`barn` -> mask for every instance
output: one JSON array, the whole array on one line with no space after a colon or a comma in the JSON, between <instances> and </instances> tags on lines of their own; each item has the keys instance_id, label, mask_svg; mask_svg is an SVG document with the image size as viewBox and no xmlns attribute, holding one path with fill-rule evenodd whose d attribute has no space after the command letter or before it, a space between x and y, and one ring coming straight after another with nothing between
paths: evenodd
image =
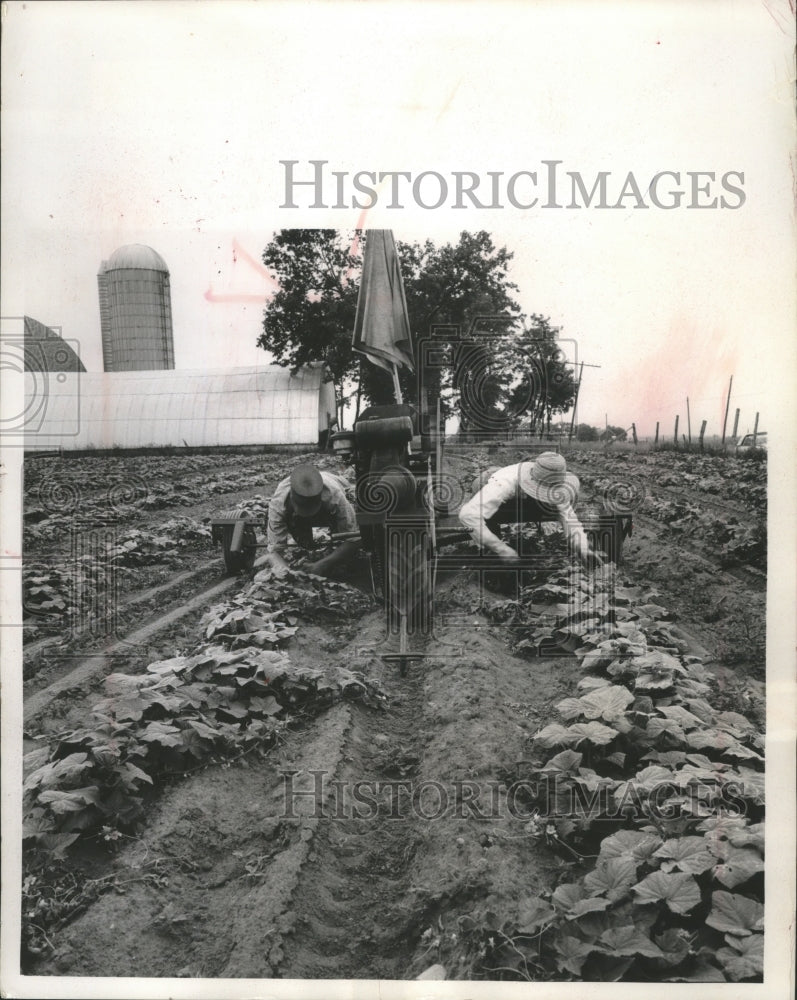
<instances>
[{"instance_id":1,"label":"barn","mask_svg":"<svg viewBox=\"0 0 797 1000\"><path fill-rule=\"evenodd\" d=\"M324 380L324 368L319 365L305 367L293 376L285 367L268 365L223 369L96 372L25 372L26 414L25 450L54 449L72 450L279 445L316 445L336 414L333 382Z\"/></svg>"}]
</instances>

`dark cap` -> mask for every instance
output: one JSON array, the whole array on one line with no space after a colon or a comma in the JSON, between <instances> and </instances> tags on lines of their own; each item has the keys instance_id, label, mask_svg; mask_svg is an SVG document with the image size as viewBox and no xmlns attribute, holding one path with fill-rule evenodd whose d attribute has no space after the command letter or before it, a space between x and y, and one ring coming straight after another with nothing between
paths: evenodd
<instances>
[{"instance_id":1,"label":"dark cap","mask_svg":"<svg viewBox=\"0 0 797 1000\"><path fill-rule=\"evenodd\" d=\"M302 516L311 516L317 513L321 508L322 502L323 480L319 471L313 466L309 464L302 464L295 468L290 478L291 498L296 513Z\"/></svg>"}]
</instances>

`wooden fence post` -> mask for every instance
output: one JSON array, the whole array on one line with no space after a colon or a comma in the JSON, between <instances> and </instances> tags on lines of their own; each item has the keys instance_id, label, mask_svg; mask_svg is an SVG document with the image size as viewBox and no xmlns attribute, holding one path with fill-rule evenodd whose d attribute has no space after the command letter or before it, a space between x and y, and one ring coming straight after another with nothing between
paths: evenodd
<instances>
[{"instance_id":1,"label":"wooden fence post","mask_svg":"<svg viewBox=\"0 0 797 1000\"><path fill-rule=\"evenodd\" d=\"M699 440L699 444L701 452L703 451L704 447L704 437L707 421L704 419L702 422L700 431Z\"/></svg>"},{"instance_id":2,"label":"wooden fence post","mask_svg":"<svg viewBox=\"0 0 797 1000\"><path fill-rule=\"evenodd\" d=\"M635 423L632 423L632 432L634 445L637 446L638 442L637 433Z\"/></svg>"},{"instance_id":3,"label":"wooden fence post","mask_svg":"<svg viewBox=\"0 0 797 1000\"><path fill-rule=\"evenodd\" d=\"M688 434L688 438L689 444L691 447L691 420L690 413L689 396L686 397L687 412Z\"/></svg>"},{"instance_id":4,"label":"wooden fence post","mask_svg":"<svg viewBox=\"0 0 797 1000\"><path fill-rule=\"evenodd\" d=\"M735 442L737 435L738 425L740 413L740 409L738 407L735 412L735 416L734 420L732 437Z\"/></svg>"},{"instance_id":5,"label":"wooden fence post","mask_svg":"<svg viewBox=\"0 0 797 1000\"><path fill-rule=\"evenodd\" d=\"M728 393L723 424L722 437L722 444L724 447L726 436L726 428L732 387L733 375L730 376Z\"/></svg>"},{"instance_id":6,"label":"wooden fence post","mask_svg":"<svg viewBox=\"0 0 797 1000\"><path fill-rule=\"evenodd\" d=\"M676 415L675 421L674 438L674 442L676 449L678 446L678 433L679 415Z\"/></svg>"},{"instance_id":7,"label":"wooden fence post","mask_svg":"<svg viewBox=\"0 0 797 1000\"><path fill-rule=\"evenodd\" d=\"M759 419L759 412L757 411L756 413L754 426L753 439L753 446L755 449L756 445Z\"/></svg>"},{"instance_id":8,"label":"wooden fence post","mask_svg":"<svg viewBox=\"0 0 797 1000\"><path fill-rule=\"evenodd\" d=\"M658 445L659 435L659 421L657 421L656 426L654 445Z\"/></svg>"}]
</instances>

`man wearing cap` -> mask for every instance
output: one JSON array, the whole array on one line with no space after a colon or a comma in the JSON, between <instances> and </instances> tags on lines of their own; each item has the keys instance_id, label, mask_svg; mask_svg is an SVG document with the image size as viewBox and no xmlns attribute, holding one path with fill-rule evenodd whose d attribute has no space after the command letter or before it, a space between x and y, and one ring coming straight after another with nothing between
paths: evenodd
<instances>
[{"instance_id":1,"label":"man wearing cap","mask_svg":"<svg viewBox=\"0 0 797 1000\"><path fill-rule=\"evenodd\" d=\"M603 555L590 550L588 538L574 510L579 490L578 478L567 471L565 459L556 452L544 452L537 459L494 470L480 490L460 509L459 516L461 523L471 531L474 539L479 546L490 550L511 564L521 561L518 553L498 536L501 523L538 522L558 519L571 552L576 553L587 568L602 565Z\"/></svg>"},{"instance_id":2,"label":"man wearing cap","mask_svg":"<svg viewBox=\"0 0 797 1000\"><path fill-rule=\"evenodd\" d=\"M276 570L283 571L289 567L283 556L287 549L289 534L304 550L313 548L313 527L328 527L334 532L357 532L357 524L355 512L345 495L341 482L333 474L320 470L309 464L303 464L296 467L290 476L279 483L270 501L267 534L271 565ZM330 554L319 560L302 567L308 572L323 575L356 555L360 546L359 539L344 542Z\"/></svg>"}]
</instances>

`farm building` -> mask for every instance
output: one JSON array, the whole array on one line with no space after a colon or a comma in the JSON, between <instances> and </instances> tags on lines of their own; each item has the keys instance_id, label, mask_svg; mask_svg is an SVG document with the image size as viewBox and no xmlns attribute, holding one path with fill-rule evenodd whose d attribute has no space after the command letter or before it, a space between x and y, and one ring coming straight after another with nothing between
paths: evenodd
<instances>
[{"instance_id":1,"label":"farm building","mask_svg":"<svg viewBox=\"0 0 797 1000\"><path fill-rule=\"evenodd\" d=\"M189 371L162 370L94 373L70 372L48 377L46 386L26 371L26 447L32 450L59 448L66 450L163 447L202 447L256 445L315 445L335 415L334 384L323 381L323 367L309 366L292 377L288 368L277 366L248 367Z\"/></svg>"},{"instance_id":2,"label":"farm building","mask_svg":"<svg viewBox=\"0 0 797 1000\"><path fill-rule=\"evenodd\" d=\"M63 339L60 333L35 319L25 316L23 321L24 325L24 370L38 372L60 372L75 371L84 372L85 368L72 344Z\"/></svg>"},{"instance_id":3,"label":"farm building","mask_svg":"<svg viewBox=\"0 0 797 1000\"><path fill-rule=\"evenodd\" d=\"M107 261L102 261L98 277L104 368L106 372L174 369L174 354L169 271L163 258L150 247L139 244L131 244L117 249Z\"/></svg>"}]
</instances>

